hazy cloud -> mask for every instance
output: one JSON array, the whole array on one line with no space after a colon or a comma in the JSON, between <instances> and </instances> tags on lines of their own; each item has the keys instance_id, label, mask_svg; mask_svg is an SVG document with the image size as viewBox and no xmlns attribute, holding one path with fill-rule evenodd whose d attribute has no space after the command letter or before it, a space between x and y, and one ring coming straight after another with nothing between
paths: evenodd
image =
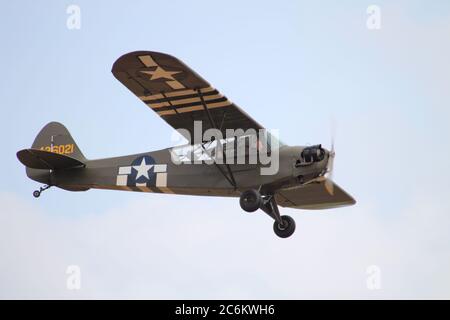
<instances>
[{"instance_id":1,"label":"hazy cloud","mask_svg":"<svg viewBox=\"0 0 450 320\"><path fill-rule=\"evenodd\" d=\"M322 212L307 212L286 210L297 219L298 232L290 239L277 239L272 230L272 221L263 214L244 214L239 210L236 199L214 199L196 202L180 196L175 203L172 196L143 195L139 201L99 215L83 214L77 217L54 217L42 212L28 201L2 192L0 199L6 209L0 215L0 245L2 259L0 265L0 297L5 298L315 298L387 298L450 298L448 242L449 208L441 207L435 196L422 197L387 224L374 209L366 206ZM82 273L82 289L78 291L67 291L65 270L68 265L80 265ZM377 291L369 291L366 286L366 267L377 264L382 270L382 289Z\"/></svg>"}]
</instances>

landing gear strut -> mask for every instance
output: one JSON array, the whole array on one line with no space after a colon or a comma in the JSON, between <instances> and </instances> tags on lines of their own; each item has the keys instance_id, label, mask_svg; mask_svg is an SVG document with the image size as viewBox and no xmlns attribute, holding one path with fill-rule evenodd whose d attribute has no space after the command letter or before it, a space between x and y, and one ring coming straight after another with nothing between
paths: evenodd
<instances>
[{"instance_id":1,"label":"landing gear strut","mask_svg":"<svg viewBox=\"0 0 450 320\"><path fill-rule=\"evenodd\" d=\"M295 223L294 219L289 216L285 215L281 216L274 195L271 194L262 196L259 191L255 190L247 190L241 194L240 201L241 208L245 211L249 212L253 212L260 208L267 214L275 220L273 228L276 235L282 238L286 238L290 236L294 233L295 229Z\"/></svg>"},{"instance_id":2,"label":"landing gear strut","mask_svg":"<svg viewBox=\"0 0 450 320\"><path fill-rule=\"evenodd\" d=\"M52 186L50 185L45 185L42 187L39 188L41 189L33 191L33 196L36 198L40 197L41 193L46 190L50 188Z\"/></svg>"}]
</instances>

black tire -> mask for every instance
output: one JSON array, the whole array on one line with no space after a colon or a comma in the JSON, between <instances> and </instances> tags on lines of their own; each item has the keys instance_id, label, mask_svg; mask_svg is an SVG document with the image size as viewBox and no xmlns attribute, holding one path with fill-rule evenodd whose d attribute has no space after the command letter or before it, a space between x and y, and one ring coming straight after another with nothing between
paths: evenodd
<instances>
[{"instance_id":1,"label":"black tire","mask_svg":"<svg viewBox=\"0 0 450 320\"><path fill-rule=\"evenodd\" d=\"M33 192L33 196L36 198L38 198L40 195L40 191L36 190Z\"/></svg>"},{"instance_id":2,"label":"black tire","mask_svg":"<svg viewBox=\"0 0 450 320\"><path fill-rule=\"evenodd\" d=\"M240 205L243 210L247 212L253 212L259 209L262 203L262 198L260 193L256 190L251 189L253 190L248 190L242 193L240 197Z\"/></svg>"},{"instance_id":3,"label":"black tire","mask_svg":"<svg viewBox=\"0 0 450 320\"><path fill-rule=\"evenodd\" d=\"M274 223L274 231L276 235L282 238L286 238L291 236L294 232L296 227L294 219L289 216L285 215L281 216L282 222L283 220L283 225L280 225L276 220Z\"/></svg>"}]
</instances>

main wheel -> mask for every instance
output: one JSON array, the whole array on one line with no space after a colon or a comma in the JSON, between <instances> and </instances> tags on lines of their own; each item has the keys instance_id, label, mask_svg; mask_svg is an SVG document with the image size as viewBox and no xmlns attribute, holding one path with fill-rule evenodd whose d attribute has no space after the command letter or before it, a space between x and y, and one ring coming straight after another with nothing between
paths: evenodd
<instances>
[{"instance_id":1,"label":"main wheel","mask_svg":"<svg viewBox=\"0 0 450 320\"><path fill-rule=\"evenodd\" d=\"M251 189L253 190L248 190L242 193L240 197L240 205L243 210L249 212L253 212L259 209L261 204L262 204L262 198L260 193L256 190Z\"/></svg>"},{"instance_id":2,"label":"main wheel","mask_svg":"<svg viewBox=\"0 0 450 320\"><path fill-rule=\"evenodd\" d=\"M276 220L274 223L274 231L276 235L282 238L286 238L290 236L294 233L295 229L295 223L294 219L289 216L285 215L281 216L281 218L283 223L281 226Z\"/></svg>"},{"instance_id":3,"label":"main wheel","mask_svg":"<svg viewBox=\"0 0 450 320\"><path fill-rule=\"evenodd\" d=\"M40 195L40 191L36 190L33 192L33 196L36 198L38 198Z\"/></svg>"}]
</instances>

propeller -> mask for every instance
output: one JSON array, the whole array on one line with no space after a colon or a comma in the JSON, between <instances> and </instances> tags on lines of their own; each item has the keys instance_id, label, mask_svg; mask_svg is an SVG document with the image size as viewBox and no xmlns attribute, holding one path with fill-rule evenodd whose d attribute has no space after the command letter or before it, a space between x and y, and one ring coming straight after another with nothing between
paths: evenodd
<instances>
[{"instance_id":1,"label":"propeller","mask_svg":"<svg viewBox=\"0 0 450 320\"><path fill-rule=\"evenodd\" d=\"M334 143L332 143L331 149L329 152L329 156L327 166L327 171L325 174L325 183L324 181L325 188L330 195L334 195L334 191L333 174L333 169L335 154L334 147Z\"/></svg>"},{"instance_id":2,"label":"propeller","mask_svg":"<svg viewBox=\"0 0 450 320\"><path fill-rule=\"evenodd\" d=\"M332 123L331 145L330 151L329 152L327 166L327 170L325 174L325 180L324 184L325 188L329 194L333 196L334 194L333 172L334 161L335 155L334 143L335 129L334 120Z\"/></svg>"}]
</instances>

